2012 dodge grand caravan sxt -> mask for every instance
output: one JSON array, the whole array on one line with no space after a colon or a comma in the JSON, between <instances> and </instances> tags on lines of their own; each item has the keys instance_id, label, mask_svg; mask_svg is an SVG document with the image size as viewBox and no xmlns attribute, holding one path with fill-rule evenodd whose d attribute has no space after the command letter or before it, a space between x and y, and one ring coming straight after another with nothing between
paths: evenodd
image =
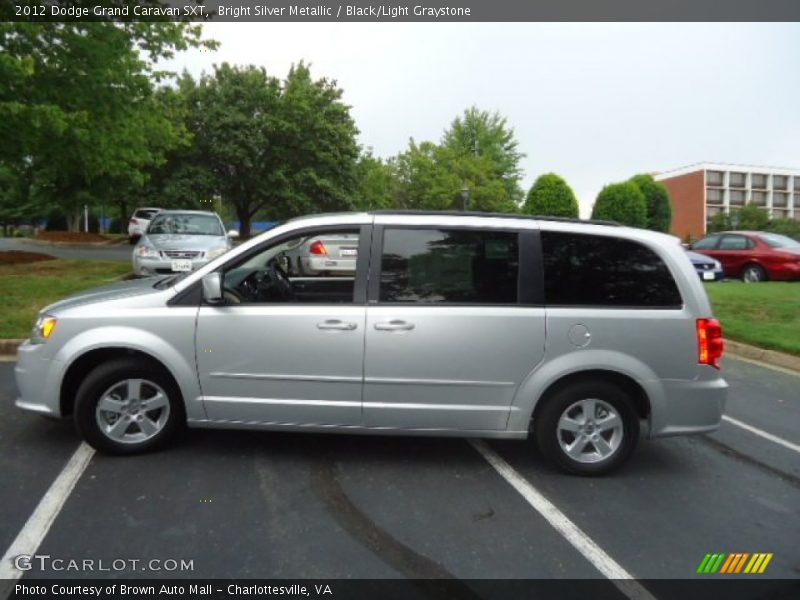
<instances>
[{"instance_id":1,"label":"2012 dodge grand caravan sxt","mask_svg":"<svg viewBox=\"0 0 800 600\"><path fill-rule=\"evenodd\" d=\"M687 255L671 236L611 224L489 214L379 212L312 216L293 220L243 244L192 273L120 283L80 294L44 308L29 339L18 348L18 407L51 416L71 416L88 443L106 453L131 454L159 447L184 426L330 432L525 438L532 432L542 452L564 470L585 474L603 473L621 464L636 446L642 426L649 437L710 431L719 426L728 388L718 369L722 348L721 330ZM297 271L287 255L311 238L321 238L319 252L331 269L310 274ZM352 236L346 257L339 246L324 247L324 238L340 234ZM356 257L356 273L334 276L338 262Z\"/></svg>"}]
</instances>

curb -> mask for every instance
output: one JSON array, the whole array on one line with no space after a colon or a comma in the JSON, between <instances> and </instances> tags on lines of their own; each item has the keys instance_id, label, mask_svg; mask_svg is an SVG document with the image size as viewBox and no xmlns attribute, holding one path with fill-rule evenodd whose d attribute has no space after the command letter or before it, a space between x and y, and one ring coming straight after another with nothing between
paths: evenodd
<instances>
[{"instance_id":1,"label":"curb","mask_svg":"<svg viewBox=\"0 0 800 600\"><path fill-rule=\"evenodd\" d=\"M725 351L737 356L765 363L798 372L800 372L800 356L793 355L749 345L743 343L725 339Z\"/></svg>"},{"instance_id":2,"label":"curb","mask_svg":"<svg viewBox=\"0 0 800 600\"><path fill-rule=\"evenodd\" d=\"M17 348L24 340L20 339L0 339L0 356L12 356L16 354Z\"/></svg>"},{"instance_id":3,"label":"curb","mask_svg":"<svg viewBox=\"0 0 800 600\"><path fill-rule=\"evenodd\" d=\"M123 241L113 240L109 240L101 242L65 242L41 240L30 238L21 238L25 243L43 246L77 247L87 247L85 246L96 247L112 246L119 245L128 244L127 238Z\"/></svg>"},{"instance_id":4,"label":"curb","mask_svg":"<svg viewBox=\"0 0 800 600\"><path fill-rule=\"evenodd\" d=\"M758 361L791 370L800 373L800 356L796 356L771 350L761 348L738 342L725 339L725 351L735 356ZM16 355L17 347L25 340L19 339L0 339L0 356L12 356Z\"/></svg>"}]
</instances>

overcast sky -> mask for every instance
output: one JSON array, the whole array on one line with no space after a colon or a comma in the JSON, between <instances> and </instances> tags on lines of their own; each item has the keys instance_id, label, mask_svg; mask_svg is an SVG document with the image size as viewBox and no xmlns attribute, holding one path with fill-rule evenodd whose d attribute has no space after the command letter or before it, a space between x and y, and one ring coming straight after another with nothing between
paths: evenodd
<instances>
[{"instance_id":1,"label":"overcast sky","mask_svg":"<svg viewBox=\"0 0 800 600\"><path fill-rule=\"evenodd\" d=\"M384 158L406 149L409 139L437 141L453 119L471 105L503 114L514 129L523 153L523 187L527 190L538 175L552 170L565 178L577 193L585 217L602 185L642 172L664 171L703 160L800 168L800 24L637 24L283 23L218 23L205 25L205 35L222 43L216 53L194 50L182 54L168 65L198 75L216 63L255 64L282 78L292 63L302 59L312 64L312 76L337 79L360 131L360 143Z\"/></svg>"}]
</instances>

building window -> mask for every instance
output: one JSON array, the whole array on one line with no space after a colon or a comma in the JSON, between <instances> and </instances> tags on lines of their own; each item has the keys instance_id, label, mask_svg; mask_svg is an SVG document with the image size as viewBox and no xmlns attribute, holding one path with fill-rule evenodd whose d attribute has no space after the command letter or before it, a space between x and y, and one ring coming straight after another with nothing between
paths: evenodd
<instances>
[{"instance_id":1,"label":"building window","mask_svg":"<svg viewBox=\"0 0 800 600\"><path fill-rule=\"evenodd\" d=\"M712 205L716 204L720 205L723 204L723 192L721 189L707 188L706 200L708 204Z\"/></svg>"},{"instance_id":2,"label":"building window","mask_svg":"<svg viewBox=\"0 0 800 600\"><path fill-rule=\"evenodd\" d=\"M723 184L723 173L719 171L707 171L707 185L712 186L716 186L721 187Z\"/></svg>"},{"instance_id":3,"label":"building window","mask_svg":"<svg viewBox=\"0 0 800 600\"><path fill-rule=\"evenodd\" d=\"M789 196L787 193L775 192L773 194L773 207L782 208L788 206L788 200Z\"/></svg>"},{"instance_id":4,"label":"building window","mask_svg":"<svg viewBox=\"0 0 800 600\"><path fill-rule=\"evenodd\" d=\"M794 177L794 190L798 192L800 192L800 175L798 175Z\"/></svg>"},{"instance_id":5,"label":"building window","mask_svg":"<svg viewBox=\"0 0 800 600\"><path fill-rule=\"evenodd\" d=\"M758 206L766 206L767 196L766 192L754 191L753 190L752 195L751 204L754 204Z\"/></svg>"},{"instance_id":6,"label":"building window","mask_svg":"<svg viewBox=\"0 0 800 600\"><path fill-rule=\"evenodd\" d=\"M796 212L800 211L800 193L795 193L793 196L793 206Z\"/></svg>"},{"instance_id":7,"label":"building window","mask_svg":"<svg viewBox=\"0 0 800 600\"><path fill-rule=\"evenodd\" d=\"M788 179L786 176L778 175L773 175L773 190L786 190L788 186Z\"/></svg>"},{"instance_id":8,"label":"building window","mask_svg":"<svg viewBox=\"0 0 800 600\"><path fill-rule=\"evenodd\" d=\"M767 175L763 174L752 174L752 189L767 189Z\"/></svg>"},{"instance_id":9,"label":"building window","mask_svg":"<svg viewBox=\"0 0 800 600\"><path fill-rule=\"evenodd\" d=\"M777 219L784 219L789 217L789 213L788 209L773 209L772 212L772 218Z\"/></svg>"},{"instance_id":10,"label":"building window","mask_svg":"<svg viewBox=\"0 0 800 600\"><path fill-rule=\"evenodd\" d=\"M744 188L746 185L746 174L738 172L731 172L729 176L729 187Z\"/></svg>"},{"instance_id":11,"label":"building window","mask_svg":"<svg viewBox=\"0 0 800 600\"><path fill-rule=\"evenodd\" d=\"M735 206L740 206L744 205L746 198L746 194L744 190L731 190L729 193L729 201L730 205Z\"/></svg>"}]
</instances>

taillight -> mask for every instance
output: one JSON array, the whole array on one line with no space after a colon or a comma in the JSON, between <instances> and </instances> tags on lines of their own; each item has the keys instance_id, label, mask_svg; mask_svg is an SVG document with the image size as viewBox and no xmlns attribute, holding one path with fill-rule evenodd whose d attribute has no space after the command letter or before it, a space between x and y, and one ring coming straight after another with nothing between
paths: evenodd
<instances>
[{"instance_id":1,"label":"taillight","mask_svg":"<svg viewBox=\"0 0 800 600\"><path fill-rule=\"evenodd\" d=\"M309 248L310 254L315 255L327 256L327 250L325 246L321 241L317 240L312 243Z\"/></svg>"},{"instance_id":2,"label":"taillight","mask_svg":"<svg viewBox=\"0 0 800 600\"><path fill-rule=\"evenodd\" d=\"M130 221L131 224L138 224L138 223L137 219L133 218L131 218Z\"/></svg>"},{"instance_id":3,"label":"taillight","mask_svg":"<svg viewBox=\"0 0 800 600\"><path fill-rule=\"evenodd\" d=\"M718 320L714 319L697 319L697 333L699 356L699 364L707 364L719 369L719 362L722 356L724 347L721 326Z\"/></svg>"}]
</instances>

